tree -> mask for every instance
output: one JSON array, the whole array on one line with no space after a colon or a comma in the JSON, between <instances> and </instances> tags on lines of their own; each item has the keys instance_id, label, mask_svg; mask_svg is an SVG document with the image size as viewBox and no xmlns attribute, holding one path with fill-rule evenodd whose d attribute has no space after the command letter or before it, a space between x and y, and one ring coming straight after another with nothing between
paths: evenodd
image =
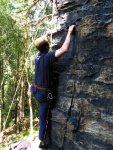
<instances>
[{"instance_id":1,"label":"tree","mask_svg":"<svg viewBox=\"0 0 113 150\"><path fill-rule=\"evenodd\" d=\"M27 0L29 1L19 0L16 1L12 0L2 0L0 3L0 17L2 21L0 23L0 33L1 38L0 39L0 71L1 69L0 76L0 80L1 86L0 91L1 95L0 100L0 124L0 128L4 129L11 124L18 123L21 125L25 110L29 108L24 108L27 104L27 92L28 84L29 80L33 82L33 69L34 71L33 63L31 63L34 53L34 39L38 36L36 35L41 36L48 29L52 28L53 25L49 24L52 18L52 8L51 4L47 1L38 1ZM19 120L17 119L20 118Z\"/></svg>"}]
</instances>

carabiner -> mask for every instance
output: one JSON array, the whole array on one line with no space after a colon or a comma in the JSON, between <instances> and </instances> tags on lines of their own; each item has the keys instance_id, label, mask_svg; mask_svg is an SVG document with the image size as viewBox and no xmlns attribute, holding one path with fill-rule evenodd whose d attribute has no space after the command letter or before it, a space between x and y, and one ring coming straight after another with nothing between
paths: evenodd
<instances>
[{"instance_id":1,"label":"carabiner","mask_svg":"<svg viewBox=\"0 0 113 150\"><path fill-rule=\"evenodd\" d=\"M48 97L49 99L53 99L53 97L51 93L48 93Z\"/></svg>"}]
</instances>

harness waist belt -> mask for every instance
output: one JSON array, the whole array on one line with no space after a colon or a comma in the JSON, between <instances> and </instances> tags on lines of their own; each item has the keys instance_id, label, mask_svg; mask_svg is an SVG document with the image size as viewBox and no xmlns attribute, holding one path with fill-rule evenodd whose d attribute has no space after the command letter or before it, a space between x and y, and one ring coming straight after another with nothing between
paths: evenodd
<instances>
[{"instance_id":1,"label":"harness waist belt","mask_svg":"<svg viewBox=\"0 0 113 150\"><path fill-rule=\"evenodd\" d=\"M40 87L34 84L34 88L38 90L46 90L44 91L48 90L48 88Z\"/></svg>"}]
</instances>

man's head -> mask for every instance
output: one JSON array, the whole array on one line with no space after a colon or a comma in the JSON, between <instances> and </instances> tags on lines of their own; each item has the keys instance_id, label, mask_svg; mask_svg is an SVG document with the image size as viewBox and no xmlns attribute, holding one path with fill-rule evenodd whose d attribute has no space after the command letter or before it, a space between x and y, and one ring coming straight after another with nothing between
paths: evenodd
<instances>
[{"instance_id":1,"label":"man's head","mask_svg":"<svg viewBox=\"0 0 113 150\"><path fill-rule=\"evenodd\" d=\"M46 36L42 36L42 37L36 39L35 41L35 45L37 49L41 52L48 52L49 48L49 44L48 40Z\"/></svg>"}]
</instances>

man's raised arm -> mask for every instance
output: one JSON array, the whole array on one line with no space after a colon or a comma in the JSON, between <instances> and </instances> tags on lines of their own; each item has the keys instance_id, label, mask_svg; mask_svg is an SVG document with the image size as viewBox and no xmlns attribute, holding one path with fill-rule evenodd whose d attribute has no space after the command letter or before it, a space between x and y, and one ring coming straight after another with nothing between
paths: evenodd
<instances>
[{"instance_id":1,"label":"man's raised arm","mask_svg":"<svg viewBox=\"0 0 113 150\"><path fill-rule=\"evenodd\" d=\"M55 55L56 59L57 58L61 56L65 53L68 52L69 47L71 39L71 36L74 29L75 25L71 25L68 30L68 32L65 40L63 44L60 49L56 50Z\"/></svg>"}]
</instances>

